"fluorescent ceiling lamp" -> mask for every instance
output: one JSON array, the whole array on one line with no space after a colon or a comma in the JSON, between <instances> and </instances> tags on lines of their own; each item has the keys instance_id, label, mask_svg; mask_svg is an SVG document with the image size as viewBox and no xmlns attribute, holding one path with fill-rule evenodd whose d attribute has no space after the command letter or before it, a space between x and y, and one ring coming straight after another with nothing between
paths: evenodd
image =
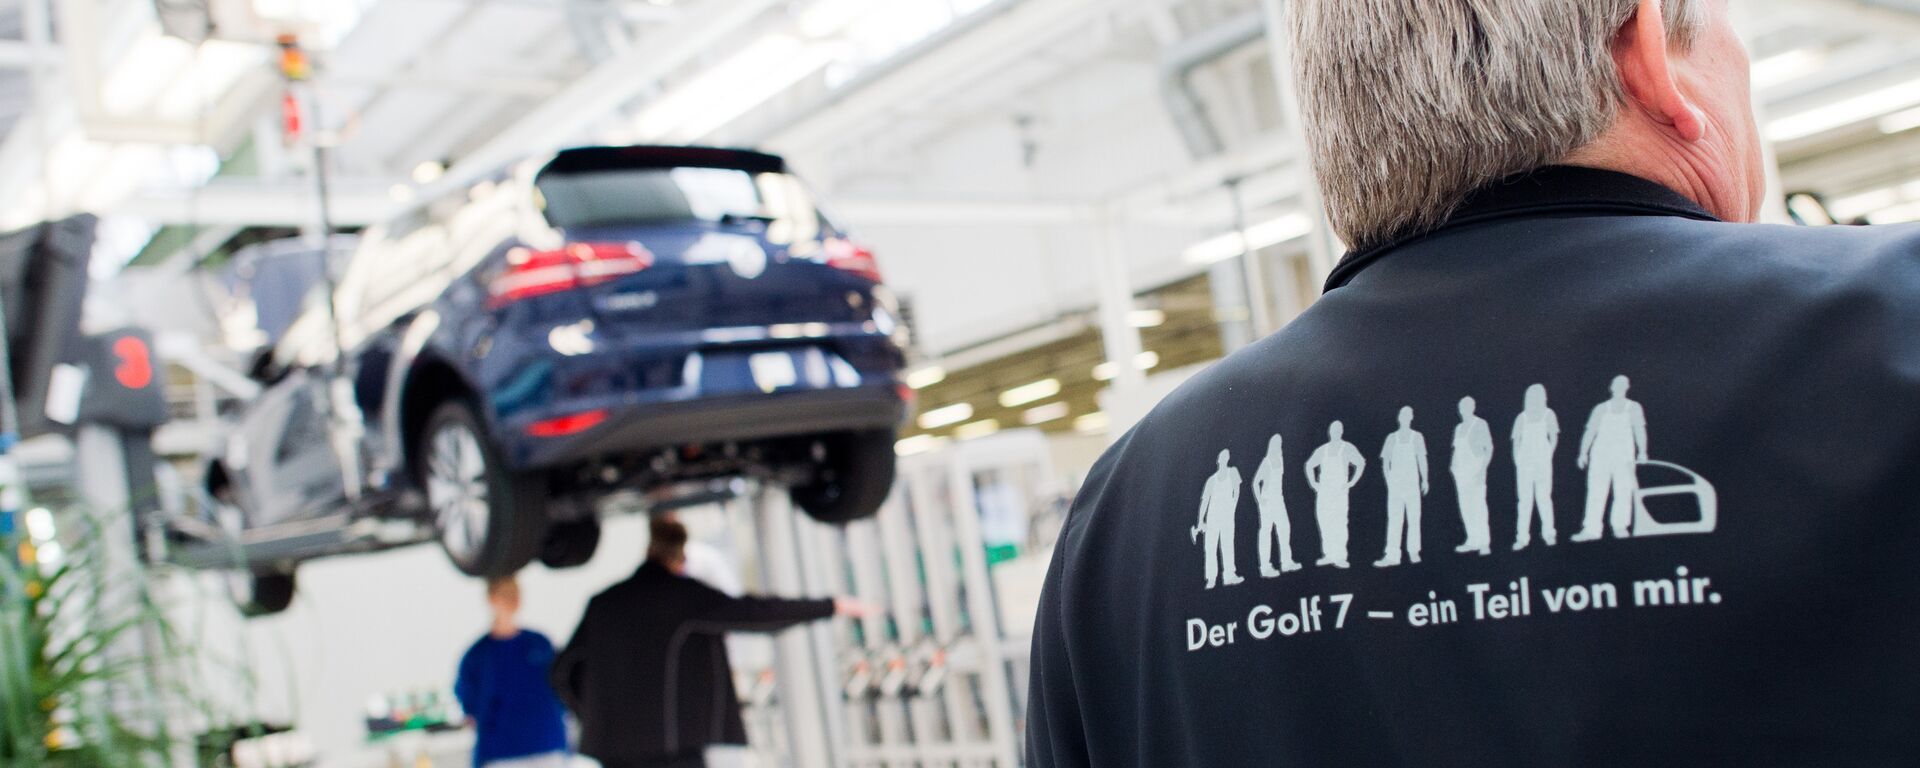
<instances>
[{"instance_id":1,"label":"fluorescent ceiling lamp","mask_svg":"<svg viewBox=\"0 0 1920 768\"><path fill-rule=\"evenodd\" d=\"M1765 89L1785 83L1811 73L1825 62L1825 53L1808 47L1789 51L1754 62L1750 70L1752 85L1758 89Z\"/></svg>"},{"instance_id":2,"label":"fluorescent ceiling lamp","mask_svg":"<svg viewBox=\"0 0 1920 768\"><path fill-rule=\"evenodd\" d=\"M1828 208L1837 220L1851 221L1894 205L1911 200L1920 200L1920 178L1903 184L1873 190L1829 201Z\"/></svg>"},{"instance_id":3,"label":"fluorescent ceiling lamp","mask_svg":"<svg viewBox=\"0 0 1920 768\"><path fill-rule=\"evenodd\" d=\"M729 122L821 68L830 58L828 46L806 42L785 34L772 34L753 42L732 57L698 75L646 107L634 121L635 130L643 140L693 140Z\"/></svg>"},{"instance_id":4,"label":"fluorescent ceiling lamp","mask_svg":"<svg viewBox=\"0 0 1920 768\"><path fill-rule=\"evenodd\" d=\"M953 434L956 439L964 441L977 439L997 433L1000 429L999 421L993 419L986 419L965 424L955 429Z\"/></svg>"},{"instance_id":5,"label":"fluorescent ceiling lamp","mask_svg":"<svg viewBox=\"0 0 1920 768\"><path fill-rule=\"evenodd\" d=\"M225 40L207 40L192 50L190 63L158 100L157 111L161 118L169 120L186 120L194 118L215 105L248 73L264 66L265 56L260 46Z\"/></svg>"},{"instance_id":6,"label":"fluorescent ceiling lamp","mask_svg":"<svg viewBox=\"0 0 1920 768\"><path fill-rule=\"evenodd\" d=\"M170 84L176 81L193 59L193 46L181 39L161 35L155 30L142 33L113 67L100 87L100 104L110 115L133 115L145 111Z\"/></svg>"},{"instance_id":7,"label":"fluorescent ceiling lamp","mask_svg":"<svg viewBox=\"0 0 1920 768\"><path fill-rule=\"evenodd\" d=\"M1245 232L1245 244L1255 250L1273 246L1308 234L1312 228L1312 221L1306 214L1296 212L1249 226ZM1189 246L1183 253L1183 259L1194 264L1210 264L1241 256L1246 250L1240 233L1230 232Z\"/></svg>"},{"instance_id":8,"label":"fluorescent ceiling lamp","mask_svg":"<svg viewBox=\"0 0 1920 768\"><path fill-rule=\"evenodd\" d=\"M1001 393L997 401L1004 407L1011 408L1023 405L1057 395L1061 388L1059 380L1055 378L1049 378L1027 384L1011 388Z\"/></svg>"},{"instance_id":9,"label":"fluorescent ceiling lamp","mask_svg":"<svg viewBox=\"0 0 1920 768\"><path fill-rule=\"evenodd\" d=\"M815 38L836 35L856 20L873 10L880 0L816 0L799 13L797 27L802 35Z\"/></svg>"},{"instance_id":10,"label":"fluorescent ceiling lamp","mask_svg":"<svg viewBox=\"0 0 1920 768\"><path fill-rule=\"evenodd\" d=\"M1056 402L1029 409L1022 414L1022 424L1032 426L1057 420L1070 414L1070 406L1064 402Z\"/></svg>"},{"instance_id":11,"label":"fluorescent ceiling lamp","mask_svg":"<svg viewBox=\"0 0 1920 768\"><path fill-rule=\"evenodd\" d=\"M1077 417L1073 423L1075 431L1085 434L1091 434L1104 432L1110 427L1110 418L1102 411L1087 414Z\"/></svg>"},{"instance_id":12,"label":"fluorescent ceiling lamp","mask_svg":"<svg viewBox=\"0 0 1920 768\"><path fill-rule=\"evenodd\" d=\"M941 366L929 366L909 372L906 376L906 383L911 389L920 390L946 380L947 372Z\"/></svg>"},{"instance_id":13,"label":"fluorescent ceiling lamp","mask_svg":"<svg viewBox=\"0 0 1920 768\"><path fill-rule=\"evenodd\" d=\"M861 58L869 62L879 61L931 35L952 23L955 18L955 10L947 0L886 0L845 25L842 35Z\"/></svg>"},{"instance_id":14,"label":"fluorescent ceiling lamp","mask_svg":"<svg viewBox=\"0 0 1920 768\"><path fill-rule=\"evenodd\" d=\"M1153 309L1133 310L1128 315L1129 324L1136 328L1153 328L1164 324L1167 316L1163 310Z\"/></svg>"},{"instance_id":15,"label":"fluorescent ceiling lamp","mask_svg":"<svg viewBox=\"0 0 1920 768\"><path fill-rule=\"evenodd\" d=\"M1920 78L1878 89L1773 121L1767 128L1767 138L1777 143L1805 138L1920 104Z\"/></svg>"},{"instance_id":16,"label":"fluorescent ceiling lamp","mask_svg":"<svg viewBox=\"0 0 1920 768\"><path fill-rule=\"evenodd\" d=\"M1135 359L1135 366L1140 370L1149 370L1159 365L1159 356L1157 352L1147 351L1138 354ZM1101 381L1108 381L1114 379L1118 369L1109 361L1095 366L1092 374L1095 379Z\"/></svg>"},{"instance_id":17,"label":"fluorescent ceiling lamp","mask_svg":"<svg viewBox=\"0 0 1920 768\"><path fill-rule=\"evenodd\" d=\"M969 403L958 403L927 411L918 416L917 424L923 429L935 429L960 423L973 417L974 409Z\"/></svg>"},{"instance_id":18,"label":"fluorescent ceiling lamp","mask_svg":"<svg viewBox=\"0 0 1920 768\"><path fill-rule=\"evenodd\" d=\"M332 0L252 0L253 12L276 28L316 30L316 34L302 36L302 45L310 49L324 49L333 47L357 25L367 9L375 4L364 0L350 1Z\"/></svg>"},{"instance_id":19,"label":"fluorescent ceiling lamp","mask_svg":"<svg viewBox=\"0 0 1920 768\"><path fill-rule=\"evenodd\" d=\"M418 184L424 185L429 184L441 177L445 170L445 166L439 162L430 160L419 163L412 169L411 178Z\"/></svg>"},{"instance_id":20,"label":"fluorescent ceiling lamp","mask_svg":"<svg viewBox=\"0 0 1920 768\"><path fill-rule=\"evenodd\" d=\"M1885 134L1895 134L1916 128L1920 128L1920 108L1915 108L1884 117L1878 123L1879 130Z\"/></svg>"},{"instance_id":21,"label":"fluorescent ceiling lamp","mask_svg":"<svg viewBox=\"0 0 1920 768\"><path fill-rule=\"evenodd\" d=\"M927 452L941 446L947 442L947 438L923 434L902 439L896 442L895 447L896 456L909 456Z\"/></svg>"},{"instance_id":22,"label":"fluorescent ceiling lamp","mask_svg":"<svg viewBox=\"0 0 1920 768\"><path fill-rule=\"evenodd\" d=\"M1914 201L1887 207L1868 215L1867 218L1870 223L1877 225L1893 224L1920 221L1920 201Z\"/></svg>"}]
</instances>

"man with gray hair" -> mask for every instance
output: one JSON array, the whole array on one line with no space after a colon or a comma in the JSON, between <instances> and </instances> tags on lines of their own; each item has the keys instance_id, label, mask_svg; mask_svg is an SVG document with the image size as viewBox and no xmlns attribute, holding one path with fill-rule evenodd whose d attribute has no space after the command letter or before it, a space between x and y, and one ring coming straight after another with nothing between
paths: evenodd
<instances>
[{"instance_id":1,"label":"man with gray hair","mask_svg":"<svg viewBox=\"0 0 1920 768\"><path fill-rule=\"evenodd\" d=\"M1292 0L1289 24L1308 152L1336 233L1350 244L1321 300L1286 327L1188 381L1116 443L1091 471L1061 532L1036 621L1030 686L1029 755L1032 766L1471 765L1479 766L1888 765L1920 760L1920 567L1920 406L1920 229L1754 225L1765 195L1759 134L1750 105L1748 58L1730 23L1727 0ZM1402 406L1437 410L1482 392L1481 417L1504 422L1521 416L1523 389L1594 394L1629 376L1636 405L1661 426L1657 446L1609 453L1610 533L1575 545L1435 555L1393 569L1310 569L1235 590L1202 591L1185 569L1190 493L1207 472L1187 457L1256 449L1273 434L1306 439L1325 424ZM1579 457L1542 451L1529 484L1556 510L1582 510ZM1501 506L1519 504L1517 467L1495 461L1473 482ZM1352 510L1383 509L1383 483L1355 486Z\"/></svg>"}]
</instances>

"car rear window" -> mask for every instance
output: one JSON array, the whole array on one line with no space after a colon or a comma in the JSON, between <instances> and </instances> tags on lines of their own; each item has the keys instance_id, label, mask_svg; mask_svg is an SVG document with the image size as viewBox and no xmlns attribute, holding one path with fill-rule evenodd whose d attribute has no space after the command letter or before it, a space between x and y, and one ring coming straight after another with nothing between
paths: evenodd
<instances>
[{"instance_id":1,"label":"car rear window","mask_svg":"<svg viewBox=\"0 0 1920 768\"><path fill-rule=\"evenodd\" d=\"M614 169L543 175L537 183L548 219L557 227L566 228L689 220L718 220L725 216L769 217L777 214L769 209L755 174L735 169L692 167L658 169ZM785 174L756 174L765 177Z\"/></svg>"}]
</instances>

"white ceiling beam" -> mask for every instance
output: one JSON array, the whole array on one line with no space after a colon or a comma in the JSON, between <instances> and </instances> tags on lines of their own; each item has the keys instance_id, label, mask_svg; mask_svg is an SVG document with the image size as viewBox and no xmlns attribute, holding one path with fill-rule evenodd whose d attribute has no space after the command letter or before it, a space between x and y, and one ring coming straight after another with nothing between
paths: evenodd
<instances>
[{"instance_id":1,"label":"white ceiling beam","mask_svg":"<svg viewBox=\"0 0 1920 768\"><path fill-rule=\"evenodd\" d=\"M988 224L1037 225L1090 221L1096 210L1090 206L1040 201L957 201L878 199L842 199L832 202L832 212L857 226L918 225L956 224L961 225Z\"/></svg>"},{"instance_id":2,"label":"white ceiling beam","mask_svg":"<svg viewBox=\"0 0 1920 768\"><path fill-rule=\"evenodd\" d=\"M29 69L37 64L52 65L58 64L62 57L56 46L40 45L14 40L0 40L0 69Z\"/></svg>"},{"instance_id":3,"label":"white ceiling beam","mask_svg":"<svg viewBox=\"0 0 1920 768\"><path fill-rule=\"evenodd\" d=\"M420 191L423 198L430 198L476 181L517 160L563 146L596 121L612 113L664 77L726 43L729 38L773 8L784 6L786 0L736 0L723 3L706 3L591 70L459 160L439 180Z\"/></svg>"},{"instance_id":4,"label":"white ceiling beam","mask_svg":"<svg viewBox=\"0 0 1920 768\"><path fill-rule=\"evenodd\" d=\"M1035 48L1088 26L1088 17L1132 4L1092 0L1003 0L956 22L951 28L870 69L868 74L808 106L788 120L781 121L782 128L760 138L765 145L789 152L815 150L856 141L877 127L895 123L881 116L942 100L942 96L993 76L1001 69L1031 56Z\"/></svg>"},{"instance_id":5,"label":"white ceiling beam","mask_svg":"<svg viewBox=\"0 0 1920 768\"><path fill-rule=\"evenodd\" d=\"M542 97L557 93L563 86L562 81L546 78L492 74L476 76L414 74L383 76L345 74L329 72L323 80L328 87L343 87L389 89L416 89Z\"/></svg>"},{"instance_id":6,"label":"white ceiling beam","mask_svg":"<svg viewBox=\"0 0 1920 768\"><path fill-rule=\"evenodd\" d=\"M234 179L218 179L199 189L142 190L131 195L105 213L142 219L153 223L178 225L302 227L314 218L315 190L310 180L261 181ZM390 217L399 205L387 194L392 182L335 179L329 194L330 213L334 226L368 226Z\"/></svg>"}]
</instances>

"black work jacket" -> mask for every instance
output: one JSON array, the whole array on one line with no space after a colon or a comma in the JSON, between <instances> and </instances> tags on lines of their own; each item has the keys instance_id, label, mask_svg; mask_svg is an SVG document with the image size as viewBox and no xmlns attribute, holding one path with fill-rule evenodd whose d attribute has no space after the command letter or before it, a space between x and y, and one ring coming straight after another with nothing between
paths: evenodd
<instances>
[{"instance_id":1,"label":"black work jacket","mask_svg":"<svg viewBox=\"0 0 1920 768\"><path fill-rule=\"evenodd\" d=\"M1343 258L1322 299L1284 329L1221 361L1177 390L1103 455L1075 500L1046 579L1033 648L1028 743L1032 766L1412 766L1913 765L1920 761L1920 227L1797 227L1722 223L1680 194L1634 176L1552 167L1481 190L1437 231ZM1262 497L1246 485L1231 513L1208 517L1202 503L1271 460L1286 470ZM1406 406L1428 450L1425 471L1389 441ZM1337 419L1364 466L1336 446L1309 472ZM1535 384L1546 403L1516 427ZM1460 415L1467 396L1485 432Z\"/></svg>"},{"instance_id":2,"label":"black work jacket","mask_svg":"<svg viewBox=\"0 0 1920 768\"><path fill-rule=\"evenodd\" d=\"M833 601L731 596L648 561L631 577L592 597L571 641L556 659L551 672L555 691L579 719L582 728L580 752L610 766L696 754L708 744L745 744L746 738L722 633L729 631L772 631L833 615Z\"/></svg>"}]
</instances>

